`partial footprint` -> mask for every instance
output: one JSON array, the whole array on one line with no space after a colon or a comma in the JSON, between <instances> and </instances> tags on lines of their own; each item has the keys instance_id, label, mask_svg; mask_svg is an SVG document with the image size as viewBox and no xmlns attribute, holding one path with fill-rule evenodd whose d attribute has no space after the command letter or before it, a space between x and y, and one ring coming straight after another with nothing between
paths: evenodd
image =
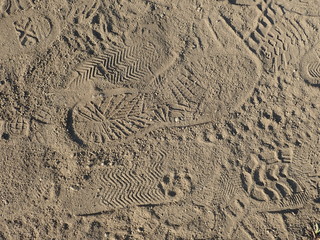
<instances>
[{"instance_id":1,"label":"partial footprint","mask_svg":"<svg viewBox=\"0 0 320 240\"><path fill-rule=\"evenodd\" d=\"M259 211L280 211L289 209L302 208L308 199L308 193L297 177L296 175L292 176L288 173L289 165L281 163L271 164L268 165L252 156L247 162L241 175L243 187L252 198L259 202Z\"/></svg>"}]
</instances>

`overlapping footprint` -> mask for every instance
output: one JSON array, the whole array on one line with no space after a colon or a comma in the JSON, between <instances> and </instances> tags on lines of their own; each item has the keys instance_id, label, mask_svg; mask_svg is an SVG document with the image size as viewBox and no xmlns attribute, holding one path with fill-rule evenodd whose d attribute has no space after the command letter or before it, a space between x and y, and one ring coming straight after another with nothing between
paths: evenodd
<instances>
[{"instance_id":1,"label":"overlapping footprint","mask_svg":"<svg viewBox=\"0 0 320 240\"><path fill-rule=\"evenodd\" d=\"M200 50L194 54L191 49L186 55L186 59L190 57L188 64L182 63L175 53L161 50L162 48L150 42L122 48L111 48L104 53L86 61L75 70L74 76L68 87L69 90L78 91L88 88L88 84L105 83L105 87L96 92L91 98L81 100L71 110L69 116L69 130L74 140L83 145L114 143L119 142L142 135L151 130L165 126L171 127L189 126L214 121L230 112L242 103L251 92L259 76L259 62L239 38L238 44L247 49L246 53L235 50L232 52L223 48ZM208 24L204 24L208 33L210 30ZM221 39L230 35L223 33ZM223 26L217 26L222 32Z\"/></svg>"}]
</instances>

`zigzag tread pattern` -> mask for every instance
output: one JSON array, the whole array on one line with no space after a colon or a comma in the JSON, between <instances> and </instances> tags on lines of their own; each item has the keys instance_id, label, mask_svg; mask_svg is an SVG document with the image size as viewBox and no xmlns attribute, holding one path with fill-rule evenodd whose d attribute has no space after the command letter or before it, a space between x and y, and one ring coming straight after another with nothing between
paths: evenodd
<instances>
[{"instance_id":1,"label":"zigzag tread pattern","mask_svg":"<svg viewBox=\"0 0 320 240\"><path fill-rule=\"evenodd\" d=\"M128 169L121 167L106 169L99 177L101 184L102 191L101 194L100 205L104 206L107 209L112 209L151 204L156 204L165 201L166 199L165 195L163 194L158 186L163 177L164 173L162 161L157 160L148 167L142 170ZM164 155L162 153L160 159L162 159Z\"/></svg>"},{"instance_id":2,"label":"zigzag tread pattern","mask_svg":"<svg viewBox=\"0 0 320 240\"><path fill-rule=\"evenodd\" d=\"M149 69L150 65L156 62L157 58L156 49L150 44L145 45L139 45L122 48L115 48L115 47L108 49L105 53L84 62L75 70L78 74L78 76L70 82L69 88L78 86L96 78L106 78L111 84L122 84L140 81L150 74L150 70Z\"/></svg>"},{"instance_id":3,"label":"zigzag tread pattern","mask_svg":"<svg viewBox=\"0 0 320 240\"><path fill-rule=\"evenodd\" d=\"M311 76L315 78L320 78L320 62L313 62L309 64L308 67L308 71L310 75Z\"/></svg>"}]
</instances>

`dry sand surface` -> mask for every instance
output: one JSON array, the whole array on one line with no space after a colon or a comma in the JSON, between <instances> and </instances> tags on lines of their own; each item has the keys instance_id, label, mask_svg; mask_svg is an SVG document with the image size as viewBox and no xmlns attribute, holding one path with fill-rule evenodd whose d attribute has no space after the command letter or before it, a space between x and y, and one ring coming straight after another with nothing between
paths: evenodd
<instances>
[{"instance_id":1,"label":"dry sand surface","mask_svg":"<svg viewBox=\"0 0 320 240\"><path fill-rule=\"evenodd\" d=\"M0 0L0 240L131 240L211 240L300 240L319 239L315 227L320 218L320 0Z\"/></svg>"}]
</instances>

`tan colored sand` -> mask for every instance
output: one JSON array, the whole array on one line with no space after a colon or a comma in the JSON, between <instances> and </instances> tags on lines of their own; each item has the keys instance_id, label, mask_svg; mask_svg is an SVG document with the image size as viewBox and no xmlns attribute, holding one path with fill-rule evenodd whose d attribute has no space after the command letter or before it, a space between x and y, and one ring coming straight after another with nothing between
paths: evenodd
<instances>
[{"instance_id":1,"label":"tan colored sand","mask_svg":"<svg viewBox=\"0 0 320 240\"><path fill-rule=\"evenodd\" d=\"M152 240L204 239L277 240L312 239L313 224L320 223L320 153L319 149L320 83L320 2L316 0L95 0L0 0L0 240L15 240L143 239Z\"/></svg>"}]
</instances>

